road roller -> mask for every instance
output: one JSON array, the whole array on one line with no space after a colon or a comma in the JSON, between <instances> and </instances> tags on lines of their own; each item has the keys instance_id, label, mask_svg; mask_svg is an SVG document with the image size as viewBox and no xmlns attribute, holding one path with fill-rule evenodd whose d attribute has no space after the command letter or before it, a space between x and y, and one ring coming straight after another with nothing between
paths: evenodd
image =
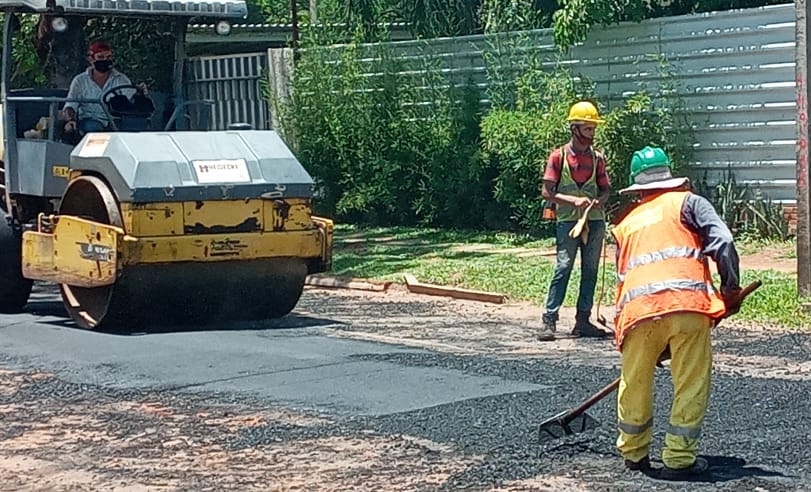
<instances>
[{"instance_id":1,"label":"road roller","mask_svg":"<svg viewBox=\"0 0 811 492\"><path fill-rule=\"evenodd\" d=\"M67 313L80 328L112 330L140 328L147 331L150 326L240 320L259 320L284 316L297 306L307 275L331 270L333 222L313 215L314 181L276 131L252 129L250 122L235 122L224 130L211 130L211 117L200 116L217 101L184 99L183 80L184 33L189 22L217 24L217 32L225 32L230 19L243 18L247 11L243 1L150 0L0 0L5 15L4 46L9 47L19 25L18 12L46 13L56 28L80 17L131 15L140 17L169 16L176 20L177 40L171 113L129 114L108 104L111 92L134 88L114 87L93 101L70 99L62 89L11 89L13 55L10 49L2 51L2 124L3 219L0 223L0 312L12 313L25 309L35 280L57 284ZM109 118L109 131L84 134L78 142L64 142L54 124L33 137L28 131L36 120L56 121L64 103L98 104Z\"/></svg>"}]
</instances>

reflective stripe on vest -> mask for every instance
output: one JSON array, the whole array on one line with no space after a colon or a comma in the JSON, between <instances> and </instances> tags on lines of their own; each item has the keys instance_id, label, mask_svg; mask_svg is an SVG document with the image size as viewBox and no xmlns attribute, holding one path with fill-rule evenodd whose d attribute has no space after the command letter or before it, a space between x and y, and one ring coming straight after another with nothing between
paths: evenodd
<instances>
[{"instance_id":1,"label":"reflective stripe on vest","mask_svg":"<svg viewBox=\"0 0 811 492\"><path fill-rule=\"evenodd\" d=\"M618 427L623 433L635 435L640 434L653 427L653 418L650 418L646 423L641 425L633 424L628 423L620 421L618 423Z\"/></svg>"},{"instance_id":2,"label":"reflective stripe on vest","mask_svg":"<svg viewBox=\"0 0 811 492\"><path fill-rule=\"evenodd\" d=\"M562 194L593 199L599 194L599 188L597 185L598 156L590 146L589 151L592 161L592 174L588 180L582 185L578 186L571 174L571 169L568 162L568 155L571 144L567 144L560 148L561 164L560 180L557 186L557 192ZM559 203L557 206L557 221L577 221L580 217L580 211L568 204ZM604 210L594 208L589 213L589 220L604 220Z\"/></svg>"},{"instance_id":3,"label":"reflective stripe on vest","mask_svg":"<svg viewBox=\"0 0 811 492\"><path fill-rule=\"evenodd\" d=\"M692 258L701 261L705 261L705 257L698 248L686 247L671 247L662 250L644 254L633 258L629 261L625 270L618 272L617 277L618 281L623 282L627 272L632 270L637 267L650 264L668 259L679 258Z\"/></svg>"},{"instance_id":4,"label":"reflective stripe on vest","mask_svg":"<svg viewBox=\"0 0 811 492\"><path fill-rule=\"evenodd\" d=\"M724 312L724 306L714 289L706 257L701 253L702 239L681 222L681 209L689 192L669 191L656 196L640 204L623 219L612 231L618 243L617 260L618 281L616 294L615 343L621 351L624 336L641 321L676 312L697 312L715 319Z\"/></svg>"},{"instance_id":5,"label":"reflective stripe on vest","mask_svg":"<svg viewBox=\"0 0 811 492\"><path fill-rule=\"evenodd\" d=\"M617 304L617 309L621 309L629 302L637 298L670 290L674 291L687 290L708 293L712 292L712 287L707 285L707 283L702 281L695 281L688 279L677 279L673 280L652 283L633 288L626 292Z\"/></svg>"},{"instance_id":6,"label":"reflective stripe on vest","mask_svg":"<svg viewBox=\"0 0 811 492\"><path fill-rule=\"evenodd\" d=\"M687 427L677 426L670 424L666 432L671 435L683 437L689 439L698 439L701 434L701 427L695 428L691 428Z\"/></svg>"}]
</instances>

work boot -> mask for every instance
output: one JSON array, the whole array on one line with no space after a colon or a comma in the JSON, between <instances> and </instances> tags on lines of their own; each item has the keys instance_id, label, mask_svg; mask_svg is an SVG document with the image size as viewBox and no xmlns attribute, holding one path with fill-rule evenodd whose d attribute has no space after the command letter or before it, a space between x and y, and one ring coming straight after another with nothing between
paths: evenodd
<instances>
[{"instance_id":1,"label":"work boot","mask_svg":"<svg viewBox=\"0 0 811 492\"><path fill-rule=\"evenodd\" d=\"M537 339L540 341L552 341L555 339L556 327L556 323L554 320L542 319L542 325L537 334Z\"/></svg>"},{"instance_id":2,"label":"work boot","mask_svg":"<svg viewBox=\"0 0 811 492\"><path fill-rule=\"evenodd\" d=\"M633 471L640 471L645 472L651 470L651 465L650 461L649 456L646 455L640 460L636 462L626 459L624 463L627 469Z\"/></svg>"},{"instance_id":3,"label":"work boot","mask_svg":"<svg viewBox=\"0 0 811 492\"><path fill-rule=\"evenodd\" d=\"M577 313L575 325L572 331L572 335L576 337L606 338L614 336L612 333L601 329L591 323L589 319L589 313Z\"/></svg>"},{"instance_id":4,"label":"work boot","mask_svg":"<svg viewBox=\"0 0 811 492\"><path fill-rule=\"evenodd\" d=\"M709 471L709 465L706 459L699 457L698 456L692 465L685 468L670 468L665 465L661 470L660 475L660 479L673 481L690 480L704 476Z\"/></svg>"}]
</instances>

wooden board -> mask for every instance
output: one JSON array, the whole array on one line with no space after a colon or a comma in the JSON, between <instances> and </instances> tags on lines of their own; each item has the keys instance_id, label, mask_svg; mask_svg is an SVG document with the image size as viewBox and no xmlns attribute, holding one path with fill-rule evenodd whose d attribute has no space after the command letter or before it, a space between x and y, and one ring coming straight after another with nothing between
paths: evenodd
<instances>
[{"instance_id":1,"label":"wooden board","mask_svg":"<svg viewBox=\"0 0 811 492\"><path fill-rule=\"evenodd\" d=\"M377 281L371 281L363 279L328 277L314 276L310 275L305 278L305 285L321 287L338 288L381 292L387 290L391 283L390 281L383 282Z\"/></svg>"},{"instance_id":2,"label":"wooden board","mask_svg":"<svg viewBox=\"0 0 811 492\"><path fill-rule=\"evenodd\" d=\"M404 278L407 287L410 292L420 294L440 296L500 304L504 303L506 296L496 293L466 289L453 287L449 287L422 283L418 281L414 275L410 274L404 274Z\"/></svg>"}]
</instances>

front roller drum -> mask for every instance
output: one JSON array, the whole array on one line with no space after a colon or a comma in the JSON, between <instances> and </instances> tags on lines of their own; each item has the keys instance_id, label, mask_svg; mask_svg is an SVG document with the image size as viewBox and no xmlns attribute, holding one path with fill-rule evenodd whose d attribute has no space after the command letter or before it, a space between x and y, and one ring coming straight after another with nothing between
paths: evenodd
<instances>
[{"instance_id":1,"label":"front roller drum","mask_svg":"<svg viewBox=\"0 0 811 492\"><path fill-rule=\"evenodd\" d=\"M122 330L137 329L147 331L151 325L167 325L275 318L286 315L295 307L303 290L307 269L306 261L298 258L268 258L204 263L189 262L124 266L114 284L108 286L87 288L62 284L60 288L64 304L69 314L80 327L87 329ZM106 224L122 226L121 216L117 202L106 184L97 177L83 176L72 181L65 192L59 214L80 216Z\"/></svg>"}]
</instances>

